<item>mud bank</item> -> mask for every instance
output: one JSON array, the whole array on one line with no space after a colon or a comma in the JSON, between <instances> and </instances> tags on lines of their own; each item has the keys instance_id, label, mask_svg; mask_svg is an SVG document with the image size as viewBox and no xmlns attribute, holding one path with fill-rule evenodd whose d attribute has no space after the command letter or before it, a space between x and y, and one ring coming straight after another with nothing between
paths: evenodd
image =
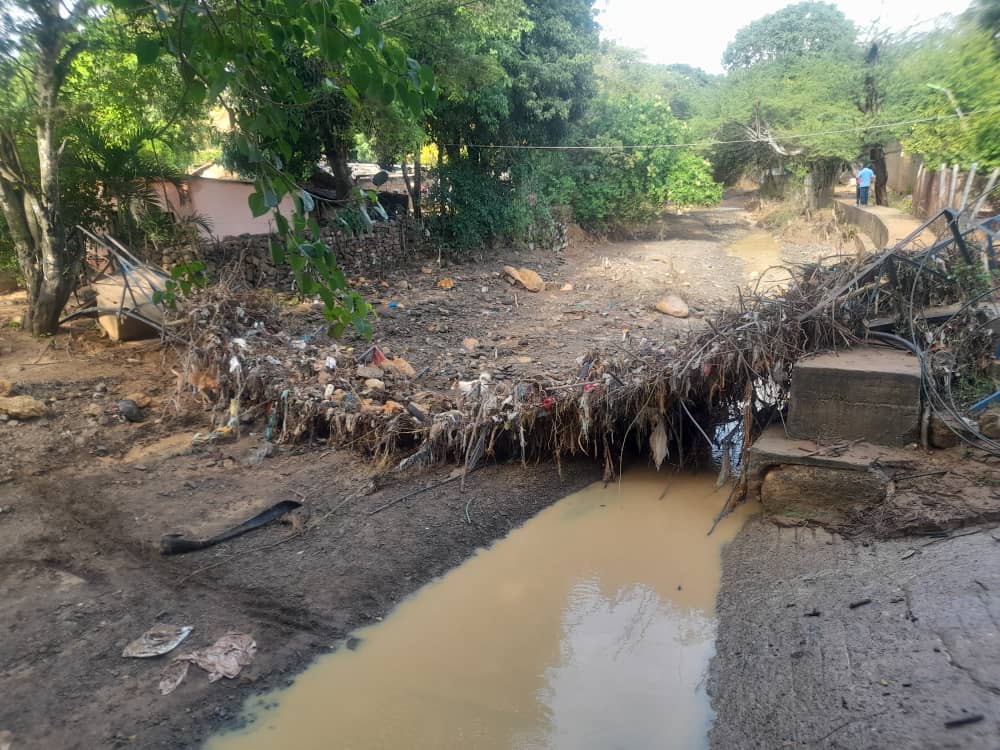
<instances>
[{"instance_id":1,"label":"mud bank","mask_svg":"<svg viewBox=\"0 0 1000 750\"><path fill-rule=\"evenodd\" d=\"M709 690L716 715L710 746L719 750L790 747L831 748L952 748L996 750L1000 727L1000 533L994 528L966 529L947 539L913 538L883 542L853 541L813 528L781 528L761 520L751 520L724 552L722 584L718 601L719 628L716 655L710 667Z\"/></svg>"}]
</instances>

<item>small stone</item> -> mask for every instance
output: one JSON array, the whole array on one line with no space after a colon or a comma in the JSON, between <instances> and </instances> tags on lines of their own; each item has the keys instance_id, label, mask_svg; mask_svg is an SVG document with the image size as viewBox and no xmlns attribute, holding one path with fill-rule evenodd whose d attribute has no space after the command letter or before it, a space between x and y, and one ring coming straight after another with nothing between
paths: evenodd
<instances>
[{"instance_id":1,"label":"small stone","mask_svg":"<svg viewBox=\"0 0 1000 750\"><path fill-rule=\"evenodd\" d=\"M7 397L0 397L0 413L5 414L12 419L30 419L45 416L48 410L44 403L38 400L28 396L9 396Z\"/></svg>"},{"instance_id":2,"label":"small stone","mask_svg":"<svg viewBox=\"0 0 1000 750\"><path fill-rule=\"evenodd\" d=\"M393 416L407 410L402 404L392 400L387 400L383 407L383 413L389 416Z\"/></svg>"},{"instance_id":3,"label":"small stone","mask_svg":"<svg viewBox=\"0 0 1000 750\"><path fill-rule=\"evenodd\" d=\"M100 417L104 412L104 407L100 404L96 403L92 403L87 406L86 411L87 414L95 418Z\"/></svg>"},{"instance_id":4,"label":"small stone","mask_svg":"<svg viewBox=\"0 0 1000 750\"><path fill-rule=\"evenodd\" d=\"M655 309L664 314L679 318L684 318L688 317L690 313L688 305L678 295L668 294L656 303Z\"/></svg>"},{"instance_id":5,"label":"small stone","mask_svg":"<svg viewBox=\"0 0 1000 750\"><path fill-rule=\"evenodd\" d=\"M419 422L425 422L428 418L429 410L424 406L411 401L406 408L409 413Z\"/></svg>"},{"instance_id":6,"label":"small stone","mask_svg":"<svg viewBox=\"0 0 1000 750\"><path fill-rule=\"evenodd\" d=\"M521 364L529 364L533 362L533 358L529 356L522 355L517 357L517 361Z\"/></svg>"},{"instance_id":7,"label":"small stone","mask_svg":"<svg viewBox=\"0 0 1000 750\"><path fill-rule=\"evenodd\" d=\"M573 291L574 288L572 283L566 283L561 287L561 291L566 292Z\"/></svg>"},{"instance_id":8,"label":"small stone","mask_svg":"<svg viewBox=\"0 0 1000 750\"><path fill-rule=\"evenodd\" d=\"M117 403L118 412L129 422L141 422L145 417L141 410L138 406L135 401L128 399L124 399Z\"/></svg>"},{"instance_id":9,"label":"small stone","mask_svg":"<svg viewBox=\"0 0 1000 750\"><path fill-rule=\"evenodd\" d=\"M99 393L103 393L107 391L108 387L106 383L102 382L95 385L95 391Z\"/></svg>"},{"instance_id":10,"label":"small stone","mask_svg":"<svg viewBox=\"0 0 1000 750\"><path fill-rule=\"evenodd\" d=\"M18 426L20 423L20 421L16 419L11 419L7 422L9 426L14 427Z\"/></svg>"},{"instance_id":11,"label":"small stone","mask_svg":"<svg viewBox=\"0 0 1000 750\"><path fill-rule=\"evenodd\" d=\"M362 365L357 368L355 373L357 378L370 379L380 379L385 375L381 368L373 366Z\"/></svg>"},{"instance_id":12,"label":"small stone","mask_svg":"<svg viewBox=\"0 0 1000 750\"><path fill-rule=\"evenodd\" d=\"M1000 407L991 407L984 412L979 418L978 422L979 426L979 431L986 437L990 439L1000 439Z\"/></svg>"},{"instance_id":13,"label":"small stone","mask_svg":"<svg viewBox=\"0 0 1000 750\"><path fill-rule=\"evenodd\" d=\"M0 379L0 397L10 396L13 393L14 385L11 381L1 378Z\"/></svg>"},{"instance_id":14,"label":"small stone","mask_svg":"<svg viewBox=\"0 0 1000 750\"><path fill-rule=\"evenodd\" d=\"M470 337L468 337L463 340L462 344L465 349L469 352L473 352L479 345L478 339Z\"/></svg>"},{"instance_id":15,"label":"small stone","mask_svg":"<svg viewBox=\"0 0 1000 750\"><path fill-rule=\"evenodd\" d=\"M141 392L136 392L127 395L125 398L134 402L140 408L148 408L152 402L151 398L147 395Z\"/></svg>"},{"instance_id":16,"label":"small stone","mask_svg":"<svg viewBox=\"0 0 1000 750\"><path fill-rule=\"evenodd\" d=\"M385 385L383 381L379 379L375 378L369 378L364 381L364 386L370 390L385 391Z\"/></svg>"},{"instance_id":17,"label":"small stone","mask_svg":"<svg viewBox=\"0 0 1000 750\"><path fill-rule=\"evenodd\" d=\"M407 378L414 378L417 373L410 363L401 357L397 357L390 360L385 360L384 365L388 368L393 370L398 374Z\"/></svg>"},{"instance_id":18,"label":"small stone","mask_svg":"<svg viewBox=\"0 0 1000 750\"><path fill-rule=\"evenodd\" d=\"M511 266L503 266L503 273L516 283L523 287L528 291L533 292L539 292L545 289L545 283L541 276L535 271L525 268L517 269Z\"/></svg>"}]
</instances>

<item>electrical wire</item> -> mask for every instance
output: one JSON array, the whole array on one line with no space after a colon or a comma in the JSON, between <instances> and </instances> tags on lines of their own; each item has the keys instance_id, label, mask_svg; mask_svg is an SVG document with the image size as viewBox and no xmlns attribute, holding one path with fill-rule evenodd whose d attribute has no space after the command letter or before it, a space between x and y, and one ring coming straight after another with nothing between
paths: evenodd
<instances>
[{"instance_id":1,"label":"electrical wire","mask_svg":"<svg viewBox=\"0 0 1000 750\"><path fill-rule=\"evenodd\" d=\"M495 150L581 151L614 151L705 148L717 146L760 143L764 140L757 138L730 140L714 140L686 143L656 144L590 145L545 145L523 144L483 144L449 143L443 146ZM1000 105L961 114L954 113L895 122L816 131L804 133L774 136L783 140L799 140L828 135L883 130L955 119L963 119L967 117L1000 112Z\"/></svg>"}]
</instances>

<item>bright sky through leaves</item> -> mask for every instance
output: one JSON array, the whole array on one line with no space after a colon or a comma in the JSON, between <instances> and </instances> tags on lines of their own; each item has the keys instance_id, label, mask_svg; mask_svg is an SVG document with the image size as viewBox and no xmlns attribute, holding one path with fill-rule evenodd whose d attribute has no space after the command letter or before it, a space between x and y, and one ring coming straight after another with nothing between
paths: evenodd
<instances>
[{"instance_id":1,"label":"bright sky through leaves","mask_svg":"<svg viewBox=\"0 0 1000 750\"><path fill-rule=\"evenodd\" d=\"M659 0L598 0L596 5L600 12L598 19L603 29L602 37L642 51L650 63L685 63L712 73L722 73L721 60L724 50L739 29L754 20L791 4L786 0L707 0L678 3ZM969 7L971 0L837 0L836 4L848 18L864 29L878 19L880 27L898 31L918 25L921 30L927 30L940 14L959 14Z\"/></svg>"}]
</instances>

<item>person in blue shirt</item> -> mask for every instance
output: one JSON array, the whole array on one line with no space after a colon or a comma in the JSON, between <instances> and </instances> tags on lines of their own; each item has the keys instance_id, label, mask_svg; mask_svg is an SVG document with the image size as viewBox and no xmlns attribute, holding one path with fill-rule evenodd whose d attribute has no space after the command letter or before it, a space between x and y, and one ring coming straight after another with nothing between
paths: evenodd
<instances>
[{"instance_id":1,"label":"person in blue shirt","mask_svg":"<svg viewBox=\"0 0 1000 750\"><path fill-rule=\"evenodd\" d=\"M858 198L860 205L867 205L872 182L875 176L870 164L866 164L864 168L858 172L857 176L858 184Z\"/></svg>"}]
</instances>

